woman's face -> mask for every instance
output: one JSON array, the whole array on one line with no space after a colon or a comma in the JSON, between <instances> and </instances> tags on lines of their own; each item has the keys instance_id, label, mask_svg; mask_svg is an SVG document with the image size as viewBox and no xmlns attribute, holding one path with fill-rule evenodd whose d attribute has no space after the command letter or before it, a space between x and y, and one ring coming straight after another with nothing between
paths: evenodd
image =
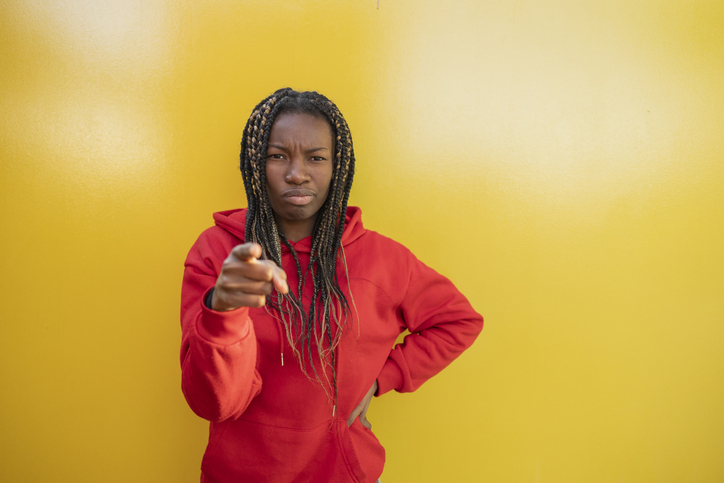
<instances>
[{"instance_id":1,"label":"woman's face","mask_svg":"<svg viewBox=\"0 0 724 483\"><path fill-rule=\"evenodd\" d=\"M279 228L286 238L294 242L311 235L318 212L327 198L333 171L334 146L332 129L324 119L305 113L283 113L276 118L271 130L268 144L266 168L267 190L269 201Z\"/></svg>"}]
</instances>

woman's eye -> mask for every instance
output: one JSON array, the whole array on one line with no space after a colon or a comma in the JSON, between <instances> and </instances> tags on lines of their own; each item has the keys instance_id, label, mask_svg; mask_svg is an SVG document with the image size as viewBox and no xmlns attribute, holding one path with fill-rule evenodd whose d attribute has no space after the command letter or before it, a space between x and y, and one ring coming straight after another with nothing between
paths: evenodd
<instances>
[{"instance_id":1,"label":"woman's eye","mask_svg":"<svg viewBox=\"0 0 724 483\"><path fill-rule=\"evenodd\" d=\"M325 158L320 156L316 156L311 158L313 162L314 161L324 161Z\"/></svg>"},{"instance_id":2,"label":"woman's eye","mask_svg":"<svg viewBox=\"0 0 724 483\"><path fill-rule=\"evenodd\" d=\"M269 153L268 158L275 159L283 159L283 155L279 154L270 154Z\"/></svg>"}]
</instances>

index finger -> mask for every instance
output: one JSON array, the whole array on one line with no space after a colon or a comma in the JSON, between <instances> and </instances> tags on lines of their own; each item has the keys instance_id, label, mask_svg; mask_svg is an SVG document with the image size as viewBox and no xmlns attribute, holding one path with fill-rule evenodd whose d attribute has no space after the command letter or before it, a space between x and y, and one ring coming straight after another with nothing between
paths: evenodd
<instances>
[{"instance_id":1,"label":"index finger","mask_svg":"<svg viewBox=\"0 0 724 483\"><path fill-rule=\"evenodd\" d=\"M260 245L256 243L247 243L238 245L232 249L231 254L240 260L245 261L251 261L260 258L262 254L262 250Z\"/></svg>"}]
</instances>

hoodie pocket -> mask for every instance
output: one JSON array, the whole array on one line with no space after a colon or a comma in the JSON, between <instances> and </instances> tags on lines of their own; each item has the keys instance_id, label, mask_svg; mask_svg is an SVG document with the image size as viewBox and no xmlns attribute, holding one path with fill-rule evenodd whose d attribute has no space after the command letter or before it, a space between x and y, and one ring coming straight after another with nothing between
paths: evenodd
<instances>
[{"instance_id":1,"label":"hoodie pocket","mask_svg":"<svg viewBox=\"0 0 724 483\"><path fill-rule=\"evenodd\" d=\"M239 419L214 425L202 464L203 481L209 483L259 481L278 483L301 482L352 482L361 483L374 482L381 473L384 462L384 451L372 433L358 423L347 429L346 420L327 420L318 425L304 429L269 425L253 421Z\"/></svg>"},{"instance_id":2,"label":"hoodie pocket","mask_svg":"<svg viewBox=\"0 0 724 483\"><path fill-rule=\"evenodd\" d=\"M381 475L385 460L385 450L371 431L363 426L357 418L349 428L346 421L338 420L340 434L340 450L351 476L358 482L373 482Z\"/></svg>"}]
</instances>

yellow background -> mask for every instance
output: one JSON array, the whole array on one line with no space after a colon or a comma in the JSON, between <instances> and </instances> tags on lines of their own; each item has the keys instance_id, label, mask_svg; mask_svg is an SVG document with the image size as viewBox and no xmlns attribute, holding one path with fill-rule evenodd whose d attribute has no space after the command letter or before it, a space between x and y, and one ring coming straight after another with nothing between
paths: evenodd
<instances>
[{"instance_id":1,"label":"yellow background","mask_svg":"<svg viewBox=\"0 0 724 483\"><path fill-rule=\"evenodd\" d=\"M207 426L187 408L180 390L178 305L183 258L198 234L212 223L211 212L242 206L245 201L237 165L241 130L254 104L277 88L317 89L337 102L352 128L359 163L351 203L363 207L365 225L407 244L421 259L453 279L487 320L476 346L415 394L391 394L373 401L370 418L389 455L383 482L724 482L724 3L719 0L379 1L236 1L5 0L0 11L0 321L0 480L11 482L197 482Z\"/></svg>"}]
</instances>

